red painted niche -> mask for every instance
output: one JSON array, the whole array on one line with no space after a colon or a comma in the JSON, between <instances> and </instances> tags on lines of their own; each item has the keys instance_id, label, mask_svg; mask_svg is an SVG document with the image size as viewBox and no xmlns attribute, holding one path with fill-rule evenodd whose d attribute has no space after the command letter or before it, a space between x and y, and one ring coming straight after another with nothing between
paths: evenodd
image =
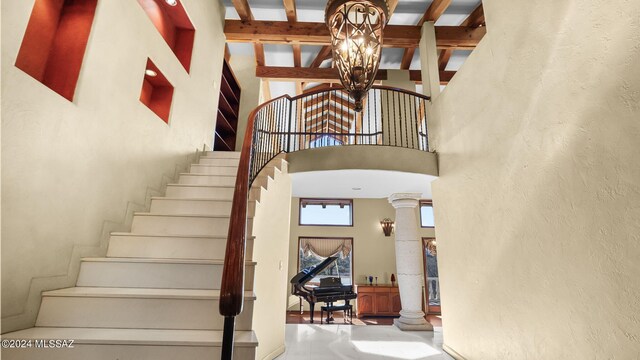
<instances>
[{"instance_id":1,"label":"red painted niche","mask_svg":"<svg viewBox=\"0 0 640 360\"><path fill-rule=\"evenodd\" d=\"M140 101L144 104L166 123L169 124L169 119L174 88L154 63L149 58L146 65L140 98Z\"/></svg>"},{"instance_id":2,"label":"red painted niche","mask_svg":"<svg viewBox=\"0 0 640 360\"><path fill-rule=\"evenodd\" d=\"M190 67L195 34L195 30L180 0L173 7L163 0L137 0L163 38L188 73L190 72Z\"/></svg>"},{"instance_id":3,"label":"red painted niche","mask_svg":"<svg viewBox=\"0 0 640 360\"><path fill-rule=\"evenodd\" d=\"M17 58L15 66L67 99L72 102L75 91L94 17L97 4L97 0L35 0L34 5Z\"/></svg>"}]
</instances>

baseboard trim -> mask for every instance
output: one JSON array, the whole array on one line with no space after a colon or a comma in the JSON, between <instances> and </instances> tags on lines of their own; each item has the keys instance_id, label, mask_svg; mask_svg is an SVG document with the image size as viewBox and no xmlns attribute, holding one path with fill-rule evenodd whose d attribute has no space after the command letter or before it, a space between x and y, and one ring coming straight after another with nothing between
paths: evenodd
<instances>
[{"instance_id":1,"label":"baseboard trim","mask_svg":"<svg viewBox=\"0 0 640 360\"><path fill-rule=\"evenodd\" d=\"M284 353L286 349L286 347L283 343L283 345L279 347L275 350L269 354L265 356L262 360L272 360L276 358Z\"/></svg>"},{"instance_id":2,"label":"baseboard trim","mask_svg":"<svg viewBox=\"0 0 640 360\"><path fill-rule=\"evenodd\" d=\"M455 359L458 360L468 360L451 348L446 344L443 344L443 349L444 351Z\"/></svg>"}]
</instances>

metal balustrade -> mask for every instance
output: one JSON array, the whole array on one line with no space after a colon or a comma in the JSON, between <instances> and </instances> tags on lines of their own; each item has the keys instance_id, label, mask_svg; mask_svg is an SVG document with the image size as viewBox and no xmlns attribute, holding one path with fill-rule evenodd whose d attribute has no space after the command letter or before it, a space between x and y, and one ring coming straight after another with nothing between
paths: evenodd
<instances>
[{"instance_id":1,"label":"metal balustrade","mask_svg":"<svg viewBox=\"0 0 640 360\"><path fill-rule=\"evenodd\" d=\"M225 318L222 359L232 360L235 317L242 312L244 288L244 258L246 242L247 208L249 189L261 170L279 154L330 146L345 146L356 145L401 147L429 152L426 110L427 96L404 90L386 87L374 86L367 95L361 112L355 112L355 104L343 89L329 88L294 97L283 96L263 104L254 110L249 117L240 159L232 208L221 289L220 312Z\"/></svg>"}]
</instances>

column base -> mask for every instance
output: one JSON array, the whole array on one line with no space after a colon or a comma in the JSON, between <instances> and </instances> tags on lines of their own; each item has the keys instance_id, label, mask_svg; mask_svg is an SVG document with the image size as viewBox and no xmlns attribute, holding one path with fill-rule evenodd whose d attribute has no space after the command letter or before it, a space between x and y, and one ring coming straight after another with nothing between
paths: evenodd
<instances>
[{"instance_id":1,"label":"column base","mask_svg":"<svg viewBox=\"0 0 640 360\"><path fill-rule=\"evenodd\" d=\"M403 331L432 331L434 330L433 325L425 320L424 319L424 323L416 324L406 323L402 322L402 318L398 318L400 319L394 319L394 325Z\"/></svg>"}]
</instances>

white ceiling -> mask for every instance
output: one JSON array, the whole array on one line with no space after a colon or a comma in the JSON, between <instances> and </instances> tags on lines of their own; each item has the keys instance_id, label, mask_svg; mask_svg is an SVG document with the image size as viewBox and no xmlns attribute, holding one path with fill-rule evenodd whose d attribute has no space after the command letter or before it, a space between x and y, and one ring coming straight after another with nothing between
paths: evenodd
<instances>
[{"instance_id":1,"label":"white ceiling","mask_svg":"<svg viewBox=\"0 0 640 360\"><path fill-rule=\"evenodd\" d=\"M428 0L399 0L396 9L388 23L396 25L408 25L417 24L432 1ZM481 0L452 0L451 4L435 24L439 26L456 26L461 24L476 7L480 4ZM282 0L248 0L255 20L287 21L286 14ZM296 0L297 18L298 22L324 22L324 11L326 4L326 0ZM265 44L265 65L293 67L293 51L290 45L279 45ZM396 48L383 48L380 69L400 69L404 49ZM285 94L295 95L295 87L294 83L278 82L270 82L272 98ZM452 55L446 70L453 71L458 71L471 52L455 50ZM244 43L229 43L230 55L254 55L253 45ZM321 46L302 46L302 66L308 67L316 56ZM222 0L226 10L226 19L240 20L232 4L231 0ZM420 69L420 62L419 51L416 51L410 67L413 70ZM330 61L325 61L323 67L330 66Z\"/></svg>"},{"instance_id":2,"label":"white ceiling","mask_svg":"<svg viewBox=\"0 0 640 360\"><path fill-rule=\"evenodd\" d=\"M292 178L294 197L331 198L386 198L394 193L407 192L421 193L423 199L432 199L431 188L431 182L437 178L428 175L378 170L335 170L331 171L325 171L294 173L290 174Z\"/></svg>"}]
</instances>

